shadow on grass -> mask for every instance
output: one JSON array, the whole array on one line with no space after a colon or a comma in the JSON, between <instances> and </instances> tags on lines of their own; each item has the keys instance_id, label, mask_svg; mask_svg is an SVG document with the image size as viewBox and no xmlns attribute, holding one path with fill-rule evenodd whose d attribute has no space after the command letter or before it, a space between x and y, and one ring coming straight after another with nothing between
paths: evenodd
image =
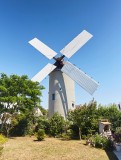
<instances>
[{"instance_id":1,"label":"shadow on grass","mask_svg":"<svg viewBox=\"0 0 121 160\"><path fill-rule=\"evenodd\" d=\"M64 141L70 141L71 139L59 138L58 137L59 140Z\"/></svg>"},{"instance_id":2,"label":"shadow on grass","mask_svg":"<svg viewBox=\"0 0 121 160\"><path fill-rule=\"evenodd\" d=\"M105 150L106 153L109 159L110 160L119 160L115 154L114 154L113 150Z\"/></svg>"},{"instance_id":3,"label":"shadow on grass","mask_svg":"<svg viewBox=\"0 0 121 160\"><path fill-rule=\"evenodd\" d=\"M8 137L8 139L16 139L16 137Z\"/></svg>"},{"instance_id":4,"label":"shadow on grass","mask_svg":"<svg viewBox=\"0 0 121 160\"><path fill-rule=\"evenodd\" d=\"M2 144L1 146L0 144L0 156L1 156L3 148Z\"/></svg>"},{"instance_id":5,"label":"shadow on grass","mask_svg":"<svg viewBox=\"0 0 121 160\"><path fill-rule=\"evenodd\" d=\"M77 138L71 138L59 137L61 138L56 138L63 141L80 141L81 143L81 140Z\"/></svg>"},{"instance_id":6,"label":"shadow on grass","mask_svg":"<svg viewBox=\"0 0 121 160\"><path fill-rule=\"evenodd\" d=\"M46 140L42 139L44 140L36 140L38 139L32 141L37 142L42 142Z\"/></svg>"}]
</instances>

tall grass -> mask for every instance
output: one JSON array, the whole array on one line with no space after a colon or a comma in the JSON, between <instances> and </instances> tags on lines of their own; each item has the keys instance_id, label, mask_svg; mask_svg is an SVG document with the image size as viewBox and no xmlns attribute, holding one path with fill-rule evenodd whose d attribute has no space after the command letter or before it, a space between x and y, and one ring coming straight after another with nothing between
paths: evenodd
<instances>
[{"instance_id":1,"label":"tall grass","mask_svg":"<svg viewBox=\"0 0 121 160\"><path fill-rule=\"evenodd\" d=\"M3 144L7 141L7 137L6 139L1 133L0 136L0 155L1 155L3 147Z\"/></svg>"}]
</instances>

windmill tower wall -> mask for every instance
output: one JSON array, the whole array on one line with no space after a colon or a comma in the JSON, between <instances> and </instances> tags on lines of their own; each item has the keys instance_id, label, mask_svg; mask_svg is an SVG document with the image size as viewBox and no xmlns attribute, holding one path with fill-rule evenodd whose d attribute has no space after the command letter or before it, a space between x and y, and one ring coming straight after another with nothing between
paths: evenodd
<instances>
[{"instance_id":1,"label":"windmill tower wall","mask_svg":"<svg viewBox=\"0 0 121 160\"><path fill-rule=\"evenodd\" d=\"M56 68L49 76L49 113L48 113L50 118L55 112L57 112L63 116L65 119L67 115L67 114L69 110L73 110L75 107L75 98L74 85L74 81L64 73L61 70L57 69Z\"/></svg>"}]
</instances>

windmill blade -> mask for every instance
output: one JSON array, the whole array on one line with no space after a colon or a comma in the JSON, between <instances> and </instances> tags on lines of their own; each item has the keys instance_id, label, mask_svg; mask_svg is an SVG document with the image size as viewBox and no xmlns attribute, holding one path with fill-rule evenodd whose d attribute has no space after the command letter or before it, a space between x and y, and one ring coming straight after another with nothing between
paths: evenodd
<instances>
[{"instance_id":1,"label":"windmill blade","mask_svg":"<svg viewBox=\"0 0 121 160\"><path fill-rule=\"evenodd\" d=\"M50 48L42 42L36 38L33 39L28 42L30 44L45 56L50 59L52 59L57 53Z\"/></svg>"},{"instance_id":2,"label":"windmill blade","mask_svg":"<svg viewBox=\"0 0 121 160\"><path fill-rule=\"evenodd\" d=\"M52 64L48 63L43 69L34 76L31 80L35 82L35 81L40 82L50 73L56 68L56 66Z\"/></svg>"},{"instance_id":3,"label":"windmill blade","mask_svg":"<svg viewBox=\"0 0 121 160\"><path fill-rule=\"evenodd\" d=\"M63 72L69 76L71 78L77 83L85 90L92 95L95 91L99 85L97 82L87 75L82 71L69 62L65 62L65 64L61 70Z\"/></svg>"},{"instance_id":4,"label":"windmill blade","mask_svg":"<svg viewBox=\"0 0 121 160\"><path fill-rule=\"evenodd\" d=\"M90 39L94 36L92 35L88 32L85 30L84 30L76 37L67 45L63 48L60 52L68 58L69 58L77 51Z\"/></svg>"}]
</instances>

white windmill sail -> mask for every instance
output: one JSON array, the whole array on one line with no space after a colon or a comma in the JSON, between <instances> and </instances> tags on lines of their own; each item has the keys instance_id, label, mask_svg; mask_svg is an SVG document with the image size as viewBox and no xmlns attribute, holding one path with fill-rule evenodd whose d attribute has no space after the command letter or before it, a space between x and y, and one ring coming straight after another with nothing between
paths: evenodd
<instances>
[{"instance_id":1,"label":"white windmill sail","mask_svg":"<svg viewBox=\"0 0 121 160\"><path fill-rule=\"evenodd\" d=\"M82 71L69 62L65 62L65 64L61 70L63 72L69 76L71 78L77 83L85 90L92 95L95 91L99 85L97 82L87 75Z\"/></svg>"},{"instance_id":2,"label":"white windmill sail","mask_svg":"<svg viewBox=\"0 0 121 160\"><path fill-rule=\"evenodd\" d=\"M90 39L94 36L85 30L84 30L76 37L67 45L63 48L60 52L68 58L69 58L77 51Z\"/></svg>"},{"instance_id":3,"label":"white windmill sail","mask_svg":"<svg viewBox=\"0 0 121 160\"><path fill-rule=\"evenodd\" d=\"M40 82L49 74L56 68L56 66L52 64L48 63L43 69L34 76L31 80L35 82L35 81Z\"/></svg>"},{"instance_id":4,"label":"white windmill sail","mask_svg":"<svg viewBox=\"0 0 121 160\"><path fill-rule=\"evenodd\" d=\"M82 88L92 95L95 91L99 85L98 83L79 69L72 64L63 60L65 56L69 58L85 44L88 40L92 38L91 34L85 30L84 30L67 45L60 51L63 55L60 57L56 58L57 53L47 46L42 42L36 38L35 38L28 42L35 48L48 58L51 59L53 58L56 62L53 65L49 63L38 73L32 78L33 81L37 81L39 82L43 80L48 74L50 74L49 85L49 108L48 112L50 117L56 112L60 113L65 119L66 117L66 112L64 111L68 111L70 109L74 109L75 100L74 85L74 81L79 84ZM66 73L63 76L62 72ZM54 68L56 70L53 72Z\"/></svg>"},{"instance_id":5,"label":"white windmill sail","mask_svg":"<svg viewBox=\"0 0 121 160\"><path fill-rule=\"evenodd\" d=\"M56 56L57 53L49 47L42 42L36 38L35 38L31 40L30 39L29 44L30 44L45 56L50 59L51 59L55 56Z\"/></svg>"}]
</instances>

